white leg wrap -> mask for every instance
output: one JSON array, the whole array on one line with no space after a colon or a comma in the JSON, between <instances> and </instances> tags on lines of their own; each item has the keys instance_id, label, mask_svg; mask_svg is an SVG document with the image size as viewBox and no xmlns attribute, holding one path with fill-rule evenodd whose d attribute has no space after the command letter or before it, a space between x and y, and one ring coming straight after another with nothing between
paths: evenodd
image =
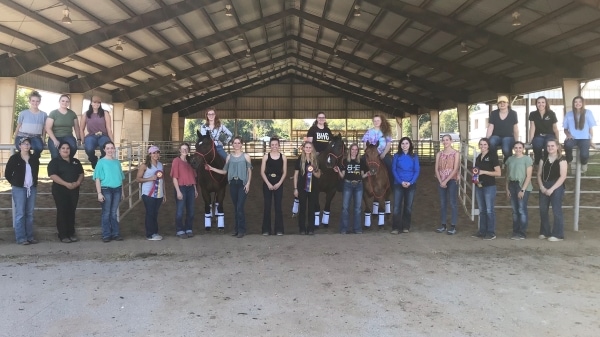
<instances>
[{"instance_id":1,"label":"white leg wrap","mask_svg":"<svg viewBox=\"0 0 600 337\"><path fill-rule=\"evenodd\" d=\"M373 202L372 213L374 214L378 214L379 212L379 203L377 202Z\"/></svg>"},{"instance_id":2,"label":"white leg wrap","mask_svg":"<svg viewBox=\"0 0 600 337\"><path fill-rule=\"evenodd\" d=\"M217 210L219 206L219 203L214 203L212 210L212 211L213 216L215 216L219 213L217 213L218 211Z\"/></svg>"},{"instance_id":3,"label":"white leg wrap","mask_svg":"<svg viewBox=\"0 0 600 337\"><path fill-rule=\"evenodd\" d=\"M371 213L365 213L365 227L370 227L371 225Z\"/></svg>"},{"instance_id":4,"label":"white leg wrap","mask_svg":"<svg viewBox=\"0 0 600 337\"><path fill-rule=\"evenodd\" d=\"M298 198L294 198L293 206L292 209L292 213L296 214L298 213L299 205L299 200Z\"/></svg>"},{"instance_id":5,"label":"white leg wrap","mask_svg":"<svg viewBox=\"0 0 600 337\"><path fill-rule=\"evenodd\" d=\"M381 212L377 215L379 215L379 220L378 224L379 226L383 226L385 223L385 213Z\"/></svg>"},{"instance_id":6,"label":"white leg wrap","mask_svg":"<svg viewBox=\"0 0 600 337\"><path fill-rule=\"evenodd\" d=\"M224 213L217 213L218 227L219 228L224 228Z\"/></svg>"},{"instance_id":7,"label":"white leg wrap","mask_svg":"<svg viewBox=\"0 0 600 337\"><path fill-rule=\"evenodd\" d=\"M205 228L210 228L211 226L211 217L212 217L210 213L206 213L205 216Z\"/></svg>"},{"instance_id":8,"label":"white leg wrap","mask_svg":"<svg viewBox=\"0 0 600 337\"><path fill-rule=\"evenodd\" d=\"M391 204L390 200L386 200L385 203L385 212L386 214L390 214L391 212Z\"/></svg>"},{"instance_id":9,"label":"white leg wrap","mask_svg":"<svg viewBox=\"0 0 600 337\"><path fill-rule=\"evenodd\" d=\"M329 221L329 218L330 212L326 211L324 211L322 219L322 222L324 225L328 225Z\"/></svg>"},{"instance_id":10,"label":"white leg wrap","mask_svg":"<svg viewBox=\"0 0 600 337\"><path fill-rule=\"evenodd\" d=\"M315 227L319 227L320 223L320 212L316 212L314 213L315 221L314 219L315 225Z\"/></svg>"}]
</instances>

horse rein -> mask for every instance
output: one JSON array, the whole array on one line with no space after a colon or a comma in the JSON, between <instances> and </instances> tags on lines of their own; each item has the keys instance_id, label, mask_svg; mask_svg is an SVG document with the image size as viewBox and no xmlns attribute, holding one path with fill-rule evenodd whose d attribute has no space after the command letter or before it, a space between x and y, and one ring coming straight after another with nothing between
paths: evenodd
<instances>
[{"instance_id":1,"label":"horse rein","mask_svg":"<svg viewBox=\"0 0 600 337\"><path fill-rule=\"evenodd\" d=\"M375 194L375 190L373 187L371 177L372 179L372 175L368 175L367 179L371 188L374 197L379 199L383 197L388 189L389 187L389 183L386 187L381 195L379 195L379 196ZM378 173L380 165L380 163L373 161L366 161L367 165L369 165L373 164L377 166L377 170L376 173Z\"/></svg>"},{"instance_id":2,"label":"horse rein","mask_svg":"<svg viewBox=\"0 0 600 337\"><path fill-rule=\"evenodd\" d=\"M216 152L215 143L213 140L211 149L206 153L202 153L197 150L196 149L195 155L201 156L204 159L205 163L209 165L213 163L216 158L217 153ZM221 179L219 180L215 179L213 175L212 171L209 171L212 181L213 179L216 183L220 183L225 177L225 175L221 175ZM212 151L213 154L213 158L209 161L207 160L206 156L208 156Z\"/></svg>"},{"instance_id":3,"label":"horse rein","mask_svg":"<svg viewBox=\"0 0 600 337\"><path fill-rule=\"evenodd\" d=\"M335 159L335 165L333 165L337 167L341 157L343 160L345 151L345 146L343 146L342 149L342 153L338 156L337 157L334 153L330 152L327 155L329 159L329 156L333 156Z\"/></svg>"}]
</instances>

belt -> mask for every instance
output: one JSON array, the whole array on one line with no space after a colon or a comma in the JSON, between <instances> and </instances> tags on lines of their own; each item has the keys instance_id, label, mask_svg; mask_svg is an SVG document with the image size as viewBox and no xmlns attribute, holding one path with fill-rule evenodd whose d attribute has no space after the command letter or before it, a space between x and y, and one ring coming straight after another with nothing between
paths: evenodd
<instances>
[{"instance_id":1,"label":"belt","mask_svg":"<svg viewBox=\"0 0 600 337\"><path fill-rule=\"evenodd\" d=\"M345 179L345 181L352 184L353 185L355 185L362 182L362 180L349 180Z\"/></svg>"},{"instance_id":2,"label":"belt","mask_svg":"<svg viewBox=\"0 0 600 337\"><path fill-rule=\"evenodd\" d=\"M232 180L238 180L241 178L237 177L233 177Z\"/></svg>"},{"instance_id":3,"label":"belt","mask_svg":"<svg viewBox=\"0 0 600 337\"><path fill-rule=\"evenodd\" d=\"M272 173L270 174L267 175L274 178L278 176L278 174Z\"/></svg>"},{"instance_id":4,"label":"belt","mask_svg":"<svg viewBox=\"0 0 600 337\"><path fill-rule=\"evenodd\" d=\"M512 180L508 181L511 183L520 183L520 181Z\"/></svg>"},{"instance_id":5,"label":"belt","mask_svg":"<svg viewBox=\"0 0 600 337\"><path fill-rule=\"evenodd\" d=\"M191 185L180 185L180 187L191 187L195 185L193 184L189 184Z\"/></svg>"}]
</instances>

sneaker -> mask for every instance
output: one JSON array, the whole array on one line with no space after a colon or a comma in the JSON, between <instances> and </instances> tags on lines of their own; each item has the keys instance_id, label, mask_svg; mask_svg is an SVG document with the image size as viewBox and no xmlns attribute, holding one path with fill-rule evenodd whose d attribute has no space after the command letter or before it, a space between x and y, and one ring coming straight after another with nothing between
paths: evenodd
<instances>
[{"instance_id":1,"label":"sneaker","mask_svg":"<svg viewBox=\"0 0 600 337\"><path fill-rule=\"evenodd\" d=\"M561 238L559 238L552 236L547 239L547 240L551 242L556 242L563 241L563 239Z\"/></svg>"},{"instance_id":2,"label":"sneaker","mask_svg":"<svg viewBox=\"0 0 600 337\"><path fill-rule=\"evenodd\" d=\"M194 234L191 232L187 232L186 234L188 238L190 238L194 237Z\"/></svg>"},{"instance_id":3,"label":"sneaker","mask_svg":"<svg viewBox=\"0 0 600 337\"><path fill-rule=\"evenodd\" d=\"M449 235L453 235L456 234L457 230L456 231L456 226L452 225L454 226L451 226L450 230L447 231L448 236Z\"/></svg>"},{"instance_id":4,"label":"sneaker","mask_svg":"<svg viewBox=\"0 0 600 337\"><path fill-rule=\"evenodd\" d=\"M485 235L479 232L477 232L473 234L472 233L471 237L478 238L484 238L485 236Z\"/></svg>"},{"instance_id":5,"label":"sneaker","mask_svg":"<svg viewBox=\"0 0 600 337\"><path fill-rule=\"evenodd\" d=\"M541 234L538 236L538 239L545 240L543 239L547 239L547 237L545 235Z\"/></svg>"},{"instance_id":6,"label":"sneaker","mask_svg":"<svg viewBox=\"0 0 600 337\"><path fill-rule=\"evenodd\" d=\"M309 231L308 234L309 235L314 235L314 232L313 231Z\"/></svg>"},{"instance_id":7,"label":"sneaker","mask_svg":"<svg viewBox=\"0 0 600 337\"><path fill-rule=\"evenodd\" d=\"M177 234L177 237L180 239L186 239L189 237L184 233L182 234Z\"/></svg>"},{"instance_id":8,"label":"sneaker","mask_svg":"<svg viewBox=\"0 0 600 337\"><path fill-rule=\"evenodd\" d=\"M587 164L583 164L581 167L581 171L582 173L586 173L587 172L587 168L588 168Z\"/></svg>"},{"instance_id":9,"label":"sneaker","mask_svg":"<svg viewBox=\"0 0 600 337\"><path fill-rule=\"evenodd\" d=\"M77 237L73 236L71 236L70 239L72 242L78 242L79 240Z\"/></svg>"},{"instance_id":10,"label":"sneaker","mask_svg":"<svg viewBox=\"0 0 600 337\"><path fill-rule=\"evenodd\" d=\"M102 241L105 243L107 243L111 241L111 238L105 237L107 238L102 238Z\"/></svg>"},{"instance_id":11,"label":"sneaker","mask_svg":"<svg viewBox=\"0 0 600 337\"><path fill-rule=\"evenodd\" d=\"M363 232L361 231L356 231L353 233L358 234L363 234Z\"/></svg>"},{"instance_id":12,"label":"sneaker","mask_svg":"<svg viewBox=\"0 0 600 337\"><path fill-rule=\"evenodd\" d=\"M147 238L147 240L154 241L159 241L163 239L163 237L157 234L153 234L150 238Z\"/></svg>"},{"instance_id":13,"label":"sneaker","mask_svg":"<svg viewBox=\"0 0 600 337\"><path fill-rule=\"evenodd\" d=\"M261 234L264 236L269 236L270 235L269 232L265 232Z\"/></svg>"},{"instance_id":14,"label":"sneaker","mask_svg":"<svg viewBox=\"0 0 600 337\"><path fill-rule=\"evenodd\" d=\"M445 224L443 224L438 228L436 230L437 233L442 233L446 231L446 229L447 229Z\"/></svg>"},{"instance_id":15,"label":"sneaker","mask_svg":"<svg viewBox=\"0 0 600 337\"><path fill-rule=\"evenodd\" d=\"M510 239L513 240L519 240L522 238L518 235L515 234L511 236Z\"/></svg>"},{"instance_id":16,"label":"sneaker","mask_svg":"<svg viewBox=\"0 0 600 337\"><path fill-rule=\"evenodd\" d=\"M218 229L217 233L220 234L224 234L225 232L224 228L218 228Z\"/></svg>"},{"instance_id":17,"label":"sneaker","mask_svg":"<svg viewBox=\"0 0 600 337\"><path fill-rule=\"evenodd\" d=\"M19 245L30 245L30 242L28 241L22 241L24 242L20 242Z\"/></svg>"},{"instance_id":18,"label":"sneaker","mask_svg":"<svg viewBox=\"0 0 600 337\"><path fill-rule=\"evenodd\" d=\"M279 236L283 236L283 233L281 232L277 232L277 234L275 235Z\"/></svg>"},{"instance_id":19,"label":"sneaker","mask_svg":"<svg viewBox=\"0 0 600 337\"><path fill-rule=\"evenodd\" d=\"M211 227L205 227L205 231L208 232L212 231L211 230Z\"/></svg>"},{"instance_id":20,"label":"sneaker","mask_svg":"<svg viewBox=\"0 0 600 337\"><path fill-rule=\"evenodd\" d=\"M395 229L390 232L390 233L395 235L400 233L399 232L399 231Z\"/></svg>"},{"instance_id":21,"label":"sneaker","mask_svg":"<svg viewBox=\"0 0 600 337\"><path fill-rule=\"evenodd\" d=\"M118 235L114 237L113 236L112 240L117 241L123 241L123 238L120 236Z\"/></svg>"},{"instance_id":22,"label":"sneaker","mask_svg":"<svg viewBox=\"0 0 600 337\"><path fill-rule=\"evenodd\" d=\"M235 232L230 235L236 237L239 235L237 234L239 233Z\"/></svg>"},{"instance_id":23,"label":"sneaker","mask_svg":"<svg viewBox=\"0 0 600 337\"><path fill-rule=\"evenodd\" d=\"M237 238L242 238L246 235L243 233L239 233L237 236Z\"/></svg>"},{"instance_id":24,"label":"sneaker","mask_svg":"<svg viewBox=\"0 0 600 337\"><path fill-rule=\"evenodd\" d=\"M401 231L404 233L409 233L409 229L405 229Z\"/></svg>"},{"instance_id":25,"label":"sneaker","mask_svg":"<svg viewBox=\"0 0 600 337\"><path fill-rule=\"evenodd\" d=\"M488 240L488 241L496 239L496 235L492 234L486 234L484 238L482 239L484 240Z\"/></svg>"},{"instance_id":26,"label":"sneaker","mask_svg":"<svg viewBox=\"0 0 600 337\"><path fill-rule=\"evenodd\" d=\"M32 244L36 244L39 242L37 240L33 239L32 240L28 240L29 243Z\"/></svg>"},{"instance_id":27,"label":"sneaker","mask_svg":"<svg viewBox=\"0 0 600 337\"><path fill-rule=\"evenodd\" d=\"M383 225L378 225L378 229L380 230L384 230L385 228L385 226Z\"/></svg>"}]
</instances>

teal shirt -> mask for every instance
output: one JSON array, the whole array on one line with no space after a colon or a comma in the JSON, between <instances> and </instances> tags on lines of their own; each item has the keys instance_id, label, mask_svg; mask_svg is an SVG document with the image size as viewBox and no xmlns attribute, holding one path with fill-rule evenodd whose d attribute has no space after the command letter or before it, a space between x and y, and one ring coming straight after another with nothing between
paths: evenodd
<instances>
[{"instance_id":1,"label":"teal shirt","mask_svg":"<svg viewBox=\"0 0 600 337\"><path fill-rule=\"evenodd\" d=\"M125 177L121 165L120 161L116 159L101 158L98 162L94 171L93 180L100 179L101 187L105 187L114 188L122 186L122 182Z\"/></svg>"},{"instance_id":2,"label":"teal shirt","mask_svg":"<svg viewBox=\"0 0 600 337\"><path fill-rule=\"evenodd\" d=\"M239 157L234 157L233 155L229 155L229 160L226 164L223 170L227 171L228 179L230 181L235 177L236 177L242 180L244 185L248 182L248 173L247 169L251 167L251 163L247 162L243 152Z\"/></svg>"},{"instance_id":3,"label":"teal shirt","mask_svg":"<svg viewBox=\"0 0 600 337\"><path fill-rule=\"evenodd\" d=\"M54 120L53 124L52 131L55 137L73 136L74 121L78 118L76 114L72 110L68 109L66 114L62 114L57 110L51 111L48 117L49 118Z\"/></svg>"},{"instance_id":4,"label":"teal shirt","mask_svg":"<svg viewBox=\"0 0 600 337\"><path fill-rule=\"evenodd\" d=\"M527 168L533 166L533 161L530 156L523 155L520 159L513 155L508 158L506 162L506 165L508 169L508 175L510 175L506 178L510 181L519 181L521 187L527 191L532 191L533 187L532 188L531 178L527 187L523 188L523 184L525 180L526 176L526 172Z\"/></svg>"}]
</instances>

